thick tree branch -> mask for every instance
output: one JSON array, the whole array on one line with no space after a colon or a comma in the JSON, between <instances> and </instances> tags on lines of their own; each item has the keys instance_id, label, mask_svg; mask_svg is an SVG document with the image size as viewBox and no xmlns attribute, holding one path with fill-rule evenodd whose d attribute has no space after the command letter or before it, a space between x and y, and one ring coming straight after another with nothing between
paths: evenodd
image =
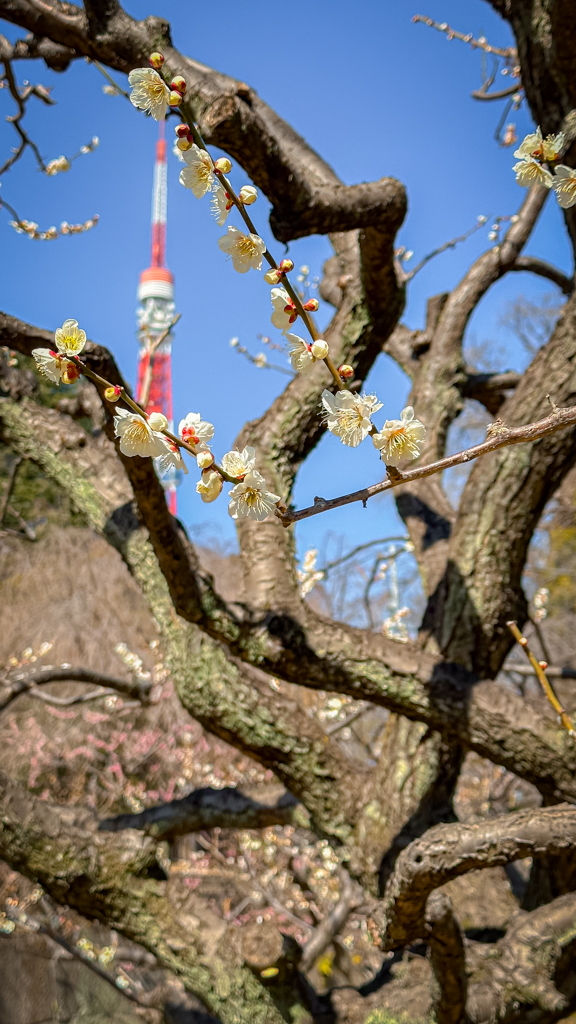
<instances>
[{"instance_id":1,"label":"thick tree branch","mask_svg":"<svg viewBox=\"0 0 576 1024\"><path fill-rule=\"evenodd\" d=\"M523 624L526 617L526 604L521 579L529 544L544 508L572 466L576 457L576 431L572 428L552 432L529 445L507 447L476 463L466 485L460 504L460 514L450 539L446 572L430 602L423 623L423 637L430 636L429 649L442 651L447 657L480 673L496 676L513 641L505 623L512 618ZM565 413L570 419L575 409L574 369L576 357L576 302L573 294L566 303L550 340L538 352L501 411L502 418L512 432L521 424L547 417L551 399L556 405L570 407Z\"/></svg>"},{"instance_id":2,"label":"thick tree branch","mask_svg":"<svg viewBox=\"0 0 576 1024\"><path fill-rule=\"evenodd\" d=\"M219 790L205 788L196 790L182 799L158 806L148 808L138 814L124 814L101 820L99 824L99 831L118 832L129 828L140 830L158 839L164 840L202 830L210 830L216 827L231 829L260 829L275 825L291 824L299 820L298 803L292 795L287 793L274 805L263 804L230 787Z\"/></svg>"},{"instance_id":3,"label":"thick tree branch","mask_svg":"<svg viewBox=\"0 0 576 1024\"><path fill-rule=\"evenodd\" d=\"M500 373L479 373L470 370L461 388L463 397L480 402L492 415L496 415L506 399L506 392L514 389L518 384L522 375L514 371L507 371Z\"/></svg>"},{"instance_id":4,"label":"thick tree branch","mask_svg":"<svg viewBox=\"0 0 576 1024\"><path fill-rule=\"evenodd\" d=\"M574 1007L574 994L576 990L575 949L576 894L570 892L528 914L520 914L512 921L505 937L494 946L494 956L486 960L486 971L480 982L470 986L468 1006L472 1017L475 1021L485 1020L550 1022L564 1016L566 1011Z\"/></svg>"},{"instance_id":5,"label":"thick tree branch","mask_svg":"<svg viewBox=\"0 0 576 1024\"><path fill-rule=\"evenodd\" d=\"M297 716L298 706L288 700L282 720L278 719L278 696L263 682L260 690L254 689L254 669L229 659L221 646L175 617L169 595L151 548L144 541L126 498L127 486L107 441L103 446L88 438L81 429L55 411L6 400L0 403L0 418L4 438L14 451L36 460L46 474L64 488L94 528L121 549L155 614L171 648L170 663L184 703L212 732L221 727L223 737L265 760L268 756L287 786L304 802L321 826L345 836L358 809L358 799L349 785L350 770L323 737L318 741L314 722ZM492 682L476 683L474 678L409 645L398 644L379 635L319 621L307 634L290 616L270 615L254 628L254 641L246 624L244 655L267 672L317 689L348 693L356 699L371 700L409 718L420 720L536 784L551 800L576 796L576 753L573 742L559 731L543 700L523 699ZM344 806L333 778L344 778ZM301 737L310 735L303 748ZM315 732L307 733L306 721Z\"/></svg>"},{"instance_id":6,"label":"thick tree branch","mask_svg":"<svg viewBox=\"0 0 576 1024\"><path fill-rule=\"evenodd\" d=\"M569 277L556 267L543 260L533 256L518 256L515 261L509 269L513 271L523 271L532 273L547 279L558 286L566 296L571 295L574 289L574 279Z\"/></svg>"},{"instance_id":7,"label":"thick tree branch","mask_svg":"<svg viewBox=\"0 0 576 1024\"><path fill-rule=\"evenodd\" d=\"M118 837L96 832L89 824L78 824L71 813L30 797L24 789L0 771L0 856L14 868L41 885L59 903L66 904L85 916L102 921L153 953L159 963L181 979L187 989L200 997L209 1009L226 1024L280 1024L282 1019L267 993L249 971L228 959L225 942L210 959L203 956L200 935L178 918L178 914L165 897L163 884L145 876L156 860L155 843L132 832Z\"/></svg>"},{"instance_id":8,"label":"thick tree branch","mask_svg":"<svg viewBox=\"0 0 576 1024\"><path fill-rule=\"evenodd\" d=\"M427 901L425 921L434 981L432 988L432 1002L435 1021L439 1024L464 1024L467 1020L466 1012L467 988L466 961L463 940L460 927L453 913L451 901L446 893L433 892Z\"/></svg>"},{"instance_id":9,"label":"thick tree branch","mask_svg":"<svg viewBox=\"0 0 576 1024\"><path fill-rule=\"evenodd\" d=\"M388 883L381 909L381 924L385 948L394 949L424 935L425 907L430 893L452 879L473 870L503 865L519 859L559 854L566 850L576 849L576 809L565 805L503 815L472 824L442 824L431 829L422 837L414 841L398 858L394 872Z\"/></svg>"}]
</instances>

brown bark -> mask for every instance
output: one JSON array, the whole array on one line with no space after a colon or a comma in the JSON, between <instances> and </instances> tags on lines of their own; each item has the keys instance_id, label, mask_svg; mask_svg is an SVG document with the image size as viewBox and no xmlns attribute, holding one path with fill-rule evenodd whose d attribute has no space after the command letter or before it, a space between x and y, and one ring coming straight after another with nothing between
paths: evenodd
<instances>
[{"instance_id":1,"label":"brown bark","mask_svg":"<svg viewBox=\"0 0 576 1024\"><path fill-rule=\"evenodd\" d=\"M398 858L393 875L389 879L383 902L381 924L386 948L395 948L423 935L426 902L430 893L448 881L471 870L492 867L528 857L553 856L574 848L576 841L576 810L568 806L531 810L487 819L471 825L455 824L438 825L421 838L413 842Z\"/></svg>"}]
</instances>

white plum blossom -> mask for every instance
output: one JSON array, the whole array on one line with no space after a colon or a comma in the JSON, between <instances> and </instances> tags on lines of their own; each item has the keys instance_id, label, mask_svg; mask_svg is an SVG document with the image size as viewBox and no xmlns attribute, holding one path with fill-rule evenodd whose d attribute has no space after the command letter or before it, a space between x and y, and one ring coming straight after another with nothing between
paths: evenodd
<instances>
[{"instance_id":1,"label":"white plum blossom","mask_svg":"<svg viewBox=\"0 0 576 1024\"><path fill-rule=\"evenodd\" d=\"M294 334L289 334L286 336L291 348L289 356L292 367L296 372L307 373L312 367L317 360L313 356L311 352L311 346L305 340Z\"/></svg>"},{"instance_id":2,"label":"white plum blossom","mask_svg":"<svg viewBox=\"0 0 576 1024\"><path fill-rule=\"evenodd\" d=\"M201 419L200 413L189 413L185 418L180 421L178 432L182 440L190 444L198 451L205 451L209 447L208 442L213 438L214 432L214 425Z\"/></svg>"},{"instance_id":3,"label":"white plum blossom","mask_svg":"<svg viewBox=\"0 0 576 1024\"><path fill-rule=\"evenodd\" d=\"M564 133L561 132L557 135L548 135L544 140L540 127L538 127L535 133L528 134L513 155L521 159L532 158L536 160L553 161L558 158L564 145L565 139Z\"/></svg>"},{"instance_id":4,"label":"white plum blossom","mask_svg":"<svg viewBox=\"0 0 576 1024\"><path fill-rule=\"evenodd\" d=\"M179 180L182 185L192 191L196 198L201 198L212 189L214 182L213 164L210 155L194 143L183 155L186 167L181 170Z\"/></svg>"},{"instance_id":5,"label":"white plum blossom","mask_svg":"<svg viewBox=\"0 0 576 1024\"><path fill-rule=\"evenodd\" d=\"M38 370L41 374L52 382L58 385L61 383L70 384L79 378L80 372L76 366L65 358L62 353L47 349L41 348L31 351L36 362Z\"/></svg>"},{"instance_id":6,"label":"white plum blossom","mask_svg":"<svg viewBox=\"0 0 576 1024\"><path fill-rule=\"evenodd\" d=\"M563 165L558 165L555 169L553 186L559 205L564 209L570 208L576 204L576 170Z\"/></svg>"},{"instance_id":7,"label":"white plum blossom","mask_svg":"<svg viewBox=\"0 0 576 1024\"><path fill-rule=\"evenodd\" d=\"M187 474L188 470L178 446L168 438L163 438L165 449L163 454L157 457L156 463L161 475L165 474L172 468L182 471Z\"/></svg>"},{"instance_id":8,"label":"white plum blossom","mask_svg":"<svg viewBox=\"0 0 576 1024\"><path fill-rule=\"evenodd\" d=\"M230 492L229 513L232 518L236 519L251 518L260 522L273 512L280 497L266 490L267 486L266 481L258 471L252 469L246 475L243 482L237 484Z\"/></svg>"},{"instance_id":9,"label":"white plum blossom","mask_svg":"<svg viewBox=\"0 0 576 1024\"><path fill-rule=\"evenodd\" d=\"M212 188L211 211L219 227L223 227L234 204L222 185L217 181Z\"/></svg>"},{"instance_id":10,"label":"white plum blossom","mask_svg":"<svg viewBox=\"0 0 576 1024\"><path fill-rule=\"evenodd\" d=\"M255 233L246 234L233 226L229 226L227 235L220 237L218 244L221 250L231 257L235 271L245 273L250 269L260 270L262 265L262 258L266 248L266 243Z\"/></svg>"},{"instance_id":11,"label":"white plum blossom","mask_svg":"<svg viewBox=\"0 0 576 1024\"><path fill-rule=\"evenodd\" d=\"M215 500L221 492L223 483L220 475L215 470L207 469L202 472L201 480L197 482L196 490L200 495L203 502L210 503Z\"/></svg>"},{"instance_id":12,"label":"white plum blossom","mask_svg":"<svg viewBox=\"0 0 576 1024\"><path fill-rule=\"evenodd\" d=\"M542 185L547 188L551 188L553 183L553 178L551 172L535 159L531 157L525 157L513 166L517 183L523 187L531 187L537 184Z\"/></svg>"},{"instance_id":13,"label":"white plum blossom","mask_svg":"<svg viewBox=\"0 0 576 1024\"><path fill-rule=\"evenodd\" d=\"M157 457L166 454L165 438L152 430L149 424L144 417L128 410L120 408L114 417L115 436L120 438L120 451L127 456Z\"/></svg>"},{"instance_id":14,"label":"white plum blossom","mask_svg":"<svg viewBox=\"0 0 576 1024\"><path fill-rule=\"evenodd\" d=\"M296 309L288 293L284 288L278 287L273 287L271 291L271 298L273 309L271 320L272 324L285 333L287 332L298 316Z\"/></svg>"},{"instance_id":15,"label":"white plum blossom","mask_svg":"<svg viewBox=\"0 0 576 1024\"><path fill-rule=\"evenodd\" d=\"M78 328L78 321L73 319L67 319L61 328L56 329L55 336L56 347L60 353L64 353L69 356L78 356L83 349L86 343L86 333L82 330Z\"/></svg>"},{"instance_id":16,"label":"white plum blossom","mask_svg":"<svg viewBox=\"0 0 576 1024\"><path fill-rule=\"evenodd\" d=\"M46 174L50 176L55 176L56 174L69 171L71 167L70 161L63 155L50 161L46 166Z\"/></svg>"},{"instance_id":17,"label":"white plum blossom","mask_svg":"<svg viewBox=\"0 0 576 1024\"><path fill-rule=\"evenodd\" d=\"M322 395L322 401L327 414L326 423L329 430L341 439L344 444L351 447L356 447L362 442L371 430L371 416L383 406L374 394L360 396L344 390L339 391L334 395L326 389Z\"/></svg>"},{"instance_id":18,"label":"white plum blossom","mask_svg":"<svg viewBox=\"0 0 576 1024\"><path fill-rule=\"evenodd\" d=\"M164 120L170 95L170 90L161 77L153 68L139 68L130 72L128 80L132 89L130 100L135 107L149 112L156 121Z\"/></svg>"},{"instance_id":19,"label":"white plum blossom","mask_svg":"<svg viewBox=\"0 0 576 1024\"><path fill-rule=\"evenodd\" d=\"M418 458L423 447L426 430L425 426L418 420L414 418L414 411L412 407L405 407L402 412L400 420L387 420L380 432L371 435L375 447L380 450L382 459L388 466L398 466L401 462Z\"/></svg>"},{"instance_id":20,"label":"white plum blossom","mask_svg":"<svg viewBox=\"0 0 576 1024\"><path fill-rule=\"evenodd\" d=\"M247 473L255 468L256 454L255 449L251 446L247 446L240 452L236 450L232 450L223 456L221 461L222 467L229 476L243 479Z\"/></svg>"}]
</instances>

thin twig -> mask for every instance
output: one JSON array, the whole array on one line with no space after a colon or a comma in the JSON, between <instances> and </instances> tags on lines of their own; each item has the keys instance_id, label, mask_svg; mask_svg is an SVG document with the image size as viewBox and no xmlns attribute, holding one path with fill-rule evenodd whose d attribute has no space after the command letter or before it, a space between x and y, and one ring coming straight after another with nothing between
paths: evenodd
<instances>
[{"instance_id":1,"label":"thin twig","mask_svg":"<svg viewBox=\"0 0 576 1024\"><path fill-rule=\"evenodd\" d=\"M528 659L533 668L536 675L548 700L558 715L561 722L571 736L575 735L574 728L570 717L562 707L551 684L546 675L545 669L548 664L539 662L529 648L527 639L522 634L515 621L511 620L506 623L507 626L519 645L523 648Z\"/></svg>"},{"instance_id":2,"label":"thin twig","mask_svg":"<svg viewBox=\"0 0 576 1024\"><path fill-rule=\"evenodd\" d=\"M473 234L484 226L489 217L480 220L463 234L446 242L425 256L411 271L407 273L403 270L403 275L405 282L409 281L430 261L434 258L447 250L456 246L456 245L465 241Z\"/></svg>"},{"instance_id":3,"label":"thin twig","mask_svg":"<svg viewBox=\"0 0 576 1024\"><path fill-rule=\"evenodd\" d=\"M509 47L505 49L499 48L488 44L487 40L483 38L474 38L472 33L464 34L453 29L446 23L438 23L428 16L414 15L411 22L424 24L446 34L449 39L456 39L470 44L473 49L480 49L486 53L500 56L508 60L517 58L517 50L513 47Z\"/></svg>"},{"instance_id":4,"label":"thin twig","mask_svg":"<svg viewBox=\"0 0 576 1024\"><path fill-rule=\"evenodd\" d=\"M556 410L548 417L524 426L509 428L499 423L493 427L487 440L458 453L425 466L401 473L397 472L378 483L363 489L331 499L317 498L314 505L300 510L277 510L275 514L279 517L285 526L344 505L360 501L365 505L370 498L402 484L433 475L455 466L463 464L504 447L524 442L532 442L559 430L576 424L576 407Z\"/></svg>"}]
</instances>

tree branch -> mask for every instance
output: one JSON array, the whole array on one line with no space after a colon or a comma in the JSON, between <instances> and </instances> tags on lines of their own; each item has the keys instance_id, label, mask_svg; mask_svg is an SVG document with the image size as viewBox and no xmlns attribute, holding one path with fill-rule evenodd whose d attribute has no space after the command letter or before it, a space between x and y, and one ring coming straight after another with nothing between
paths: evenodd
<instances>
[{"instance_id":1,"label":"tree branch","mask_svg":"<svg viewBox=\"0 0 576 1024\"><path fill-rule=\"evenodd\" d=\"M435 1021L439 1024L466 1024L467 981L465 951L460 927L453 913L451 901L447 894L434 891L427 900L425 919L434 983L432 987L432 1003Z\"/></svg>"},{"instance_id":2,"label":"tree branch","mask_svg":"<svg viewBox=\"0 0 576 1024\"><path fill-rule=\"evenodd\" d=\"M431 829L422 837L414 841L398 858L394 872L387 885L379 919L385 949L395 949L425 935L425 907L430 893L452 879L476 869L493 867L528 857L536 858L547 855L557 855L566 850L576 848L576 808L564 805L534 810L525 810L488 819L472 824L441 824Z\"/></svg>"},{"instance_id":3,"label":"tree branch","mask_svg":"<svg viewBox=\"0 0 576 1024\"><path fill-rule=\"evenodd\" d=\"M156 863L155 843L132 832L124 836L104 835L85 826L72 823L70 812L35 799L4 773L0 771L0 856L14 868L41 885L59 903L64 903L87 917L101 921L150 951L164 967L181 979L187 989L200 997L209 1009L226 1024L281 1024L282 1019L266 991L246 968L235 966L224 943L208 958L203 956L200 934L191 929L189 919L184 923L166 898L163 884L146 877L146 871Z\"/></svg>"},{"instance_id":4,"label":"tree branch","mask_svg":"<svg viewBox=\"0 0 576 1024\"><path fill-rule=\"evenodd\" d=\"M318 958L339 932L353 909L363 903L365 898L358 884L354 883L346 871L341 871L342 887L340 897L337 903L316 928L303 947L300 967L303 972L310 970Z\"/></svg>"},{"instance_id":5,"label":"tree branch","mask_svg":"<svg viewBox=\"0 0 576 1024\"><path fill-rule=\"evenodd\" d=\"M245 620L238 644L238 661L232 661L221 646L176 616L153 552L140 533L130 505L126 505L127 487L109 444L93 440L65 416L33 404L0 401L2 435L15 452L30 457L69 494L74 506L85 514L89 523L119 548L146 596L170 649L171 668L185 706L210 729L268 763L326 831L346 836L358 812L359 800L350 783L350 761L343 762L339 748L326 743L325 734L286 697L282 717L278 717L279 695L268 687L267 674L318 689L346 693L358 700L369 700L424 723L535 783L548 798L559 799L576 796L576 754L573 743L556 726L543 699L524 699L492 682L477 683L475 677L407 644L399 644L383 636L314 618L307 630L290 616L277 613ZM332 781L342 778L343 791ZM253 666L240 662L240 652Z\"/></svg>"},{"instance_id":6,"label":"tree branch","mask_svg":"<svg viewBox=\"0 0 576 1024\"><path fill-rule=\"evenodd\" d=\"M104 689L96 695L103 696L109 691L120 693L143 702L149 702L153 685L149 680L137 681L123 680L88 669L59 666L43 666L21 673L0 675L0 711L4 710L17 696L34 690L38 687L49 683L68 681L95 685Z\"/></svg>"},{"instance_id":7,"label":"tree branch","mask_svg":"<svg viewBox=\"0 0 576 1024\"><path fill-rule=\"evenodd\" d=\"M98 827L100 831L118 832L127 829L137 829L160 840L170 839L202 830L210 830L216 827L230 829L259 829L277 825L292 824L303 816L298 814L298 803L292 795L287 793L274 805L263 804L230 787L219 790L205 788L196 790L182 799L158 806L148 808L138 814L124 814L101 820Z\"/></svg>"},{"instance_id":8,"label":"tree branch","mask_svg":"<svg viewBox=\"0 0 576 1024\"><path fill-rule=\"evenodd\" d=\"M484 455L508 446L537 440L576 424L576 408L556 409L545 419L521 427L509 428L503 424L496 423L490 437L485 441L470 448L426 466L419 467L390 477L381 482L336 498L327 500L322 498L316 499L315 504L307 508L295 511L277 512L277 516L287 525L344 505L359 501L365 504L367 500L375 495L413 481L431 476L458 465L465 464Z\"/></svg>"},{"instance_id":9,"label":"tree branch","mask_svg":"<svg viewBox=\"0 0 576 1024\"><path fill-rule=\"evenodd\" d=\"M545 261L533 256L525 256L519 255L509 269L512 271L523 271L532 273L547 279L557 285L566 296L570 296L574 289L574 279L563 273L560 269Z\"/></svg>"},{"instance_id":10,"label":"tree branch","mask_svg":"<svg viewBox=\"0 0 576 1024\"><path fill-rule=\"evenodd\" d=\"M518 384L522 375L514 371L507 371L500 373L479 373L470 370L461 387L463 397L480 402L492 415L496 415L506 399L506 392L514 389Z\"/></svg>"}]
</instances>

